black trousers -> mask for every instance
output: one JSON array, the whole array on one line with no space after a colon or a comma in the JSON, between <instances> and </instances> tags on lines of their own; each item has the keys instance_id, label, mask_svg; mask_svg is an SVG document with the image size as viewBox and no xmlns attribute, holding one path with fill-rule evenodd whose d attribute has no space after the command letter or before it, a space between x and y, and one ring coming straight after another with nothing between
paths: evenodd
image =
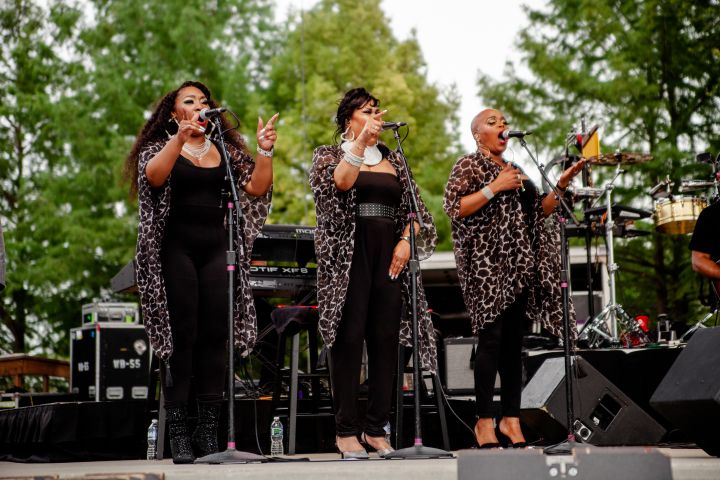
<instances>
[{"instance_id":1,"label":"black trousers","mask_svg":"<svg viewBox=\"0 0 720 480\"><path fill-rule=\"evenodd\" d=\"M176 407L187 403L191 385L193 381L198 401L216 404L221 401L225 385L228 331L227 322L227 276L226 265L227 233L223 225L223 218L221 209L215 209L207 214L197 210L180 218L171 216L166 229L161 255L173 343L173 352L169 362L173 383L169 388L163 383L166 407Z\"/></svg>"},{"instance_id":2,"label":"black trousers","mask_svg":"<svg viewBox=\"0 0 720 480\"><path fill-rule=\"evenodd\" d=\"M516 299L500 316L495 322L488 324L479 332L474 371L476 402L476 413L479 418L493 418L492 405L496 375L499 371L501 383L501 398L502 416L513 417L519 416L521 399L522 381L522 339L527 323L526 317L527 295L526 291L519 295Z\"/></svg>"},{"instance_id":3,"label":"black trousers","mask_svg":"<svg viewBox=\"0 0 720 480\"><path fill-rule=\"evenodd\" d=\"M357 218L355 242L349 282L343 313L330 356L331 377L337 436L343 437L355 436L362 430L370 436L384 436L384 425L388 422L393 393L393 378L396 367L402 302L400 280L391 281L388 272L396 242L393 220L381 218ZM368 399L364 430L360 424L357 411L357 402L363 346L363 340L367 345L368 367Z\"/></svg>"}]
</instances>

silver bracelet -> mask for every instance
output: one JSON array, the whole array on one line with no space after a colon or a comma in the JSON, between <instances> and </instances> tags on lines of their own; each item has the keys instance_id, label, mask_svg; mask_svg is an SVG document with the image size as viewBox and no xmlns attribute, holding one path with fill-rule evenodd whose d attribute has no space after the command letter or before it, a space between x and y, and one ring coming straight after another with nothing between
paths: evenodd
<instances>
[{"instance_id":1,"label":"silver bracelet","mask_svg":"<svg viewBox=\"0 0 720 480\"><path fill-rule=\"evenodd\" d=\"M350 151L346 151L344 156L343 159L351 165L357 168L360 168L364 161L364 157L361 157L356 155Z\"/></svg>"},{"instance_id":2,"label":"silver bracelet","mask_svg":"<svg viewBox=\"0 0 720 480\"><path fill-rule=\"evenodd\" d=\"M488 201L492 199L495 196L493 192L489 187L490 186L486 186L482 188L481 191Z\"/></svg>"},{"instance_id":3,"label":"silver bracelet","mask_svg":"<svg viewBox=\"0 0 720 480\"><path fill-rule=\"evenodd\" d=\"M272 146L270 150L266 150L262 149L258 144L257 148L257 152L262 155L269 158L272 158L274 154L274 145Z\"/></svg>"}]
</instances>

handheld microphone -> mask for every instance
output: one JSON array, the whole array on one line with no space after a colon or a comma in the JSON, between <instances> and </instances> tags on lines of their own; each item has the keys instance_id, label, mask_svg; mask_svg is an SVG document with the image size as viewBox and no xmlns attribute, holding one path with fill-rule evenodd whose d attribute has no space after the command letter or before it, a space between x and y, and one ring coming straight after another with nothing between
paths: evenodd
<instances>
[{"instance_id":1,"label":"handheld microphone","mask_svg":"<svg viewBox=\"0 0 720 480\"><path fill-rule=\"evenodd\" d=\"M386 131L384 130L392 129L394 130L407 125L407 123L405 122L383 122L382 126L381 131Z\"/></svg>"},{"instance_id":2,"label":"handheld microphone","mask_svg":"<svg viewBox=\"0 0 720 480\"><path fill-rule=\"evenodd\" d=\"M504 130L499 134L499 138L506 140L510 138L522 138L528 135L532 134L532 131L510 130Z\"/></svg>"},{"instance_id":3,"label":"handheld microphone","mask_svg":"<svg viewBox=\"0 0 720 480\"><path fill-rule=\"evenodd\" d=\"M217 116L228 110L224 107L219 107L212 109L202 109L199 115L199 120L203 122L207 121L209 118Z\"/></svg>"}]
</instances>

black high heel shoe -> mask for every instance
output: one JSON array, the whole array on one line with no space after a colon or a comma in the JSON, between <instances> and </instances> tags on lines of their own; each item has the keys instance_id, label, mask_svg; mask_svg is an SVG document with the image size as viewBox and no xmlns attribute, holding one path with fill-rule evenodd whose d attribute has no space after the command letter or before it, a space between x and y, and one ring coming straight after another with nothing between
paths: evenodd
<instances>
[{"instance_id":1,"label":"black high heel shoe","mask_svg":"<svg viewBox=\"0 0 720 480\"><path fill-rule=\"evenodd\" d=\"M507 448L515 448L513 449L527 448L529 444L525 441L517 442L512 442L510 438L501 431L499 425L499 421L495 429L496 435L499 440L502 447Z\"/></svg>"}]
</instances>

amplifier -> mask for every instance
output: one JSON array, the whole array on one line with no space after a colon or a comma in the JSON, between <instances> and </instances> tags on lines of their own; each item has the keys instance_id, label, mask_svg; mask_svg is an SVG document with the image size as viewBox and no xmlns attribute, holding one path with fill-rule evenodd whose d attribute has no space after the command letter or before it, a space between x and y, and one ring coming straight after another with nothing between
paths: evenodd
<instances>
[{"instance_id":1,"label":"amplifier","mask_svg":"<svg viewBox=\"0 0 720 480\"><path fill-rule=\"evenodd\" d=\"M448 337L443 340L444 345L444 354L441 365L442 379L446 392L452 395L469 395L474 394L474 374L475 352L477 344L477 337ZM496 395L500 388L500 378L497 373L494 387Z\"/></svg>"},{"instance_id":2,"label":"amplifier","mask_svg":"<svg viewBox=\"0 0 720 480\"><path fill-rule=\"evenodd\" d=\"M71 344L70 349L71 363L70 384L71 392L78 395L79 400L91 400L95 401L116 400L147 399L150 379L151 352L144 326L135 324L112 322L98 322L71 329Z\"/></svg>"},{"instance_id":3,"label":"amplifier","mask_svg":"<svg viewBox=\"0 0 720 480\"><path fill-rule=\"evenodd\" d=\"M121 322L139 324L139 313L138 304L133 302L123 303L96 302L82 305L82 325L100 322Z\"/></svg>"},{"instance_id":4,"label":"amplifier","mask_svg":"<svg viewBox=\"0 0 720 480\"><path fill-rule=\"evenodd\" d=\"M474 361L475 357L474 352L477 342L477 337L454 337L454 338L444 338L444 364L442 369L445 388L448 394L470 394L474 393Z\"/></svg>"}]
</instances>

